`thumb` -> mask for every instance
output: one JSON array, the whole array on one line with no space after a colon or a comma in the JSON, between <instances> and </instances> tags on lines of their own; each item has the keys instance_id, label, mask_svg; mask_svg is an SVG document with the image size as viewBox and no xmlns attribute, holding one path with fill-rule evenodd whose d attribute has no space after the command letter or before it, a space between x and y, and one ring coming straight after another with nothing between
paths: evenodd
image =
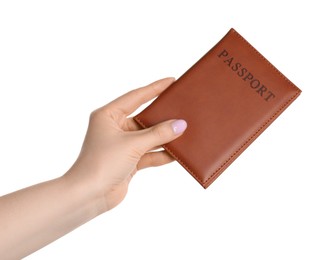
<instances>
[{"instance_id":1,"label":"thumb","mask_svg":"<svg viewBox=\"0 0 335 260\"><path fill-rule=\"evenodd\" d=\"M143 133L139 139L139 146L146 151L150 150L154 147L162 145L172 141L173 140L182 135L186 128L187 128L187 124L185 120L180 119L178 120L169 120L158 124L146 129L139 131Z\"/></svg>"}]
</instances>

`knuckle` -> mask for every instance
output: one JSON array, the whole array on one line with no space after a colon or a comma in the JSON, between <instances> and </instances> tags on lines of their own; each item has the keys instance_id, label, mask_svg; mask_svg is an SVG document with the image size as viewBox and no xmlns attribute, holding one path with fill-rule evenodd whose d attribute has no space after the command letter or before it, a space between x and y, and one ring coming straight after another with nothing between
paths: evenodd
<instances>
[{"instance_id":1,"label":"knuckle","mask_svg":"<svg viewBox=\"0 0 335 260\"><path fill-rule=\"evenodd\" d=\"M94 121L99 115L100 113L99 109L97 109L91 112L89 117L90 121Z\"/></svg>"},{"instance_id":2,"label":"knuckle","mask_svg":"<svg viewBox=\"0 0 335 260\"><path fill-rule=\"evenodd\" d=\"M90 123L96 123L102 120L102 118L106 115L106 111L103 110L105 109L99 108L95 110L90 113L89 120Z\"/></svg>"},{"instance_id":3,"label":"knuckle","mask_svg":"<svg viewBox=\"0 0 335 260\"><path fill-rule=\"evenodd\" d=\"M166 127L165 128L162 124L161 126L154 127L152 130L154 135L158 137L159 139L163 139L164 140L168 138L169 138L170 134L170 130Z\"/></svg>"}]
</instances>

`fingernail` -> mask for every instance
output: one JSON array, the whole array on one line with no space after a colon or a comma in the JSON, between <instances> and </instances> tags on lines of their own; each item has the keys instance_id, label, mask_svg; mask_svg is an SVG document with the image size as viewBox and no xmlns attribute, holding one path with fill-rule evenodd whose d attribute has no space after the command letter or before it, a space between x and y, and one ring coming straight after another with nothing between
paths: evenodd
<instances>
[{"instance_id":1,"label":"fingernail","mask_svg":"<svg viewBox=\"0 0 335 260\"><path fill-rule=\"evenodd\" d=\"M179 119L181 120L176 120L172 123L172 127L175 134L180 134L185 131L185 130L187 127L187 122L184 120L183 120Z\"/></svg>"}]
</instances>

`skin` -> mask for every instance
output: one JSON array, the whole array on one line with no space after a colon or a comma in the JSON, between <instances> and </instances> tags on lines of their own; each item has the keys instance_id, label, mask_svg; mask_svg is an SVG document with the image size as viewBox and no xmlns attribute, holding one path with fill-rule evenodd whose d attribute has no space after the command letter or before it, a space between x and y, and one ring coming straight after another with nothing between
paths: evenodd
<instances>
[{"instance_id":1,"label":"skin","mask_svg":"<svg viewBox=\"0 0 335 260\"><path fill-rule=\"evenodd\" d=\"M155 82L147 86L132 91L91 113L87 133L78 158L70 169L61 177L20 190L4 196L0 197L0 253L1 259L17 259L22 258L41 248L101 214L110 210L119 204L127 194L128 186L133 176L138 170L148 167L164 165L174 160L164 151L151 152L156 148L179 137L182 133L175 133L172 123L176 120L170 120L154 126L148 129L141 130L132 118L127 117L141 105L157 96L169 86L175 79L167 78Z\"/></svg>"}]
</instances>

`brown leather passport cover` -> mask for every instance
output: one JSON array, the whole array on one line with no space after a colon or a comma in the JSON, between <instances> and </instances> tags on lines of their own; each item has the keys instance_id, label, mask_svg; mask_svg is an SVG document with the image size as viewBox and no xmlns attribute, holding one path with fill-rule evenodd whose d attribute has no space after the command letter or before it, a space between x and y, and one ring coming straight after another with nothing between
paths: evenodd
<instances>
[{"instance_id":1,"label":"brown leather passport cover","mask_svg":"<svg viewBox=\"0 0 335 260\"><path fill-rule=\"evenodd\" d=\"M241 36L232 28L216 45L183 75L177 80L145 109L134 118L142 127L146 128L169 119L185 119L189 126L181 137L163 146L205 189L297 98L301 91L280 72Z\"/></svg>"}]
</instances>

